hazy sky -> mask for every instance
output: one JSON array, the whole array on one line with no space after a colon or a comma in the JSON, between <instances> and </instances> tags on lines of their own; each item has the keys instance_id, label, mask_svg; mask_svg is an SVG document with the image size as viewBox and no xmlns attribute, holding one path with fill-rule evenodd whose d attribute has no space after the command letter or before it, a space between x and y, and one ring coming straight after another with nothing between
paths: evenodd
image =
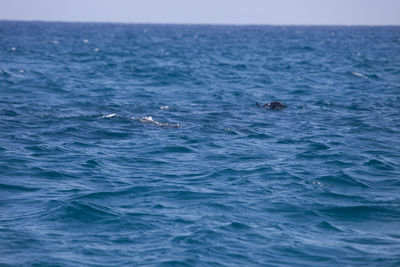
<instances>
[{"instance_id":1,"label":"hazy sky","mask_svg":"<svg viewBox=\"0 0 400 267\"><path fill-rule=\"evenodd\" d=\"M400 25L400 0L240 0L117 0L0 0L0 20L33 20L56 21L82 21L105 22L161 23L194 23L223 24L324 24L367 25Z\"/></svg>"}]
</instances>

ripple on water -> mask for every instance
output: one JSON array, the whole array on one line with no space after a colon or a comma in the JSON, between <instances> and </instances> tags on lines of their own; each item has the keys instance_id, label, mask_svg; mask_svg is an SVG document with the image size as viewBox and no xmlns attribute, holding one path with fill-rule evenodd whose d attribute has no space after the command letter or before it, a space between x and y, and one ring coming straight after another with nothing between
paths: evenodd
<instances>
[{"instance_id":1,"label":"ripple on water","mask_svg":"<svg viewBox=\"0 0 400 267\"><path fill-rule=\"evenodd\" d=\"M342 206L333 206L329 208L323 208L318 210L324 215L337 220L352 221L369 222L367 221L373 218L379 218L378 221L380 220L384 221L387 220L391 221L392 220L398 220L400 217L396 210L372 204L368 205L364 205Z\"/></svg>"},{"instance_id":2,"label":"ripple on water","mask_svg":"<svg viewBox=\"0 0 400 267\"><path fill-rule=\"evenodd\" d=\"M16 192L14 191L27 192L34 192L39 190L41 189L37 187L33 187L18 185L8 184L0 183L0 190L3 191Z\"/></svg>"},{"instance_id":3,"label":"ripple on water","mask_svg":"<svg viewBox=\"0 0 400 267\"><path fill-rule=\"evenodd\" d=\"M375 159L372 159L367 162L364 163L364 166L367 166L371 168L378 169L376 170L389 171L394 170L394 168L391 164L383 162L383 161Z\"/></svg>"},{"instance_id":4,"label":"ripple on water","mask_svg":"<svg viewBox=\"0 0 400 267\"><path fill-rule=\"evenodd\" d=\"M138 196L145 195L149 195L153 192L161 189L161 188L149 186L132 186L127 188L123 188L119 190L111 191L107 191L95 192L79 196L79 199L97 199L101 200L102 199L115 198L129 196L133 195L132 196L136 195Z\"/></svg>"},{"instance_id":5,"label":"ripple on water","mask_svg":"<svg viewBox=\"0 0 400 267\"><path fill-rule=\"evenodd\" d=\"M362 189L367 189L371 187L356 178L344 173L340 173L336 175L328 175L319 177L315 180L320 183L323 184L331 186L331 187L345 189L349 190L357 188Z\"/></svg>"},{"instance_id":6,"label":"ripple on water","mask_svg":"<svg viewBox=\"0 0 400 267\"><path fill-rule=\"evenodd\" d=\"M321 221L321 222L316 225L316 226L324 231L326 230L332 232L342 232L344 231L337 227L336 227L332 224L326 221Z\"/></svg>"},{"instance_id":7,"label":"ripple on water","mask_svg":"<svg viewBox=\"0 0 400 267\"><path fill-rule=\"evenodd\" d=\"M108 207L102 205L78 201L74 200L75 201L66 202L68 201L63 202L51 203L50 207L53 206L53 207L47 217L52 220L56 221L60 221L64 223L93 223L97 224L110 220L115 220L120 215Z\"/></svg>"},{"instance_id":8,"label":"ripple on water","mask_svg":"<svg viewBox=\"0 0 400 267\"><path fill-rule=\"evenodd\" d=\"M313 143L309 145L310 151L328 150L331 148L327 145L322 143L314 142Z\"/></svg>"},{"instance_id":9,"label":"ripple on water","mask_svg":"<svg viewBox=\"0 0 400 267\"><path fill-rule=\"evenodd\" d=\"M188 147L184 146L174 145L170 145L168 146L164 146L160 148L159 148L155 151L151 152L151 154L160 154L177 153L193 153L194 151Z\"/></svg>"}]
</instances>

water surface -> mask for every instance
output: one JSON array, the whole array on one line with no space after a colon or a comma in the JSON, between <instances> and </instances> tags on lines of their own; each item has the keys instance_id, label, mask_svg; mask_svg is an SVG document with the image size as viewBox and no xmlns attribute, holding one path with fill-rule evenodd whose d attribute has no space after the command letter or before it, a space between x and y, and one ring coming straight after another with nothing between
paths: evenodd
<instances>
[{"instance_id":1,"label":"water surface","mask_svg":"<svg viewBox=\"0 0 400 267\"><path fill-rule=\"evenodd\" d=\"M2 22L0 28L0 265L99 266L217 266L298 265L311 266L360 265L394 266L400 263L400 27L322 27L154 25ZM290 107L281 111L265 110L256 106L256 102L281 101Z\"/></svg>"}]
</instances>

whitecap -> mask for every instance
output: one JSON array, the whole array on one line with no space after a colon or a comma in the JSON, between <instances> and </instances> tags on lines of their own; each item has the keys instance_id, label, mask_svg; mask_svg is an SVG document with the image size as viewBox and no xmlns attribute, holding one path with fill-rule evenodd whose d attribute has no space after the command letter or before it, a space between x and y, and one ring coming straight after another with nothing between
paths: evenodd
<instances>
[{"instance_id":1,"label":"whitecap","mask_svg":"<svg viewBox=\"0 0 400 267\"><path fill-rule=\"evenodd\" d=\"M94 51L97 52L101 49L98 48L95 48Z\"/></svg>"},{"instance_id":2,"label":"whitecap","mask_svg":"<svg viewBox=\"0 0 400 267\"><path fill-rule=\"evenodd\" d=\"M102 116L99 118L110 118L115 117L118 115L116 113L112 113L112 114Z\"/></svg>"},{"instance_id":3,"label":"whitecap","mask_svg":"<svg viewBox=\"0 0 400 267\"><path fill-rule=\"evenodd\" d=\"M164 110L172 108L170 106L166 105L162 106L160 106L160 109Z\"/></svg>"},{"instance_id":4,"label":"whitecap","mask_svg":"<svg viewBox=\"0 0 400 267\"><path fill-rule=\"evenodd\" d=\"M85 43L89 43L89 40L88 39L84 39L83 42Z\"/></svg>"},{"instance_id":5,"label":"whitecap","mask_svg":"<svg viewBox=\"0 0 400 267\"><path fill-rule=\"evenodd\" d=\"M150 116L146 116L139 119L141 122L155 123L153 124L160 124L159 122L152 120L154 119Z\"/></svg>"},{"instance_id":6,"label":"whitecap","mask_svg":"<svg viewBox=\"0 0 400 267\"><path fill-rule=\"evenodd\" d=\"M145 116L138 119L134 117L131 117L132 120L138 120L143 123L153 124L158 126L165 127L180 127L180 124L178 123L172 123L160 122L155 120L150 116Z\"/></svg>"},{"instance_id":7,"label":"whitecap","mask_svg":"<svg viewBox=\"0 0 400 267\"><path fill-rule=\"evenodd\" d=\"M365 77L363 74L355 72L352 72L353 75L359 77Z\"/></svg>"}]
</instances>

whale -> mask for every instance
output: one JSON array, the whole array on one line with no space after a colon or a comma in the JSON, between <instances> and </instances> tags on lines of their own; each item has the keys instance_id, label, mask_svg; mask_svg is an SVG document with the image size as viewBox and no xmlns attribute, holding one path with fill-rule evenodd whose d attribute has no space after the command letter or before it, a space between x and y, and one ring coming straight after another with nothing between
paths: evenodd
<instances>
[{"instance_id":1,"label":"whale","mask_svg":"<svg viewBox=\"0 0 400 267\"><path fill-rule=\"evenodd\" d=\"M260 107L262 107L266 109L275 110L281 110L288 107L288 106L283 104L283 103L276 101L272 101L274 102L269 102L263 105L259 104L261 103L256 102L256 105Z\"/></svg>"}]
</instances>

